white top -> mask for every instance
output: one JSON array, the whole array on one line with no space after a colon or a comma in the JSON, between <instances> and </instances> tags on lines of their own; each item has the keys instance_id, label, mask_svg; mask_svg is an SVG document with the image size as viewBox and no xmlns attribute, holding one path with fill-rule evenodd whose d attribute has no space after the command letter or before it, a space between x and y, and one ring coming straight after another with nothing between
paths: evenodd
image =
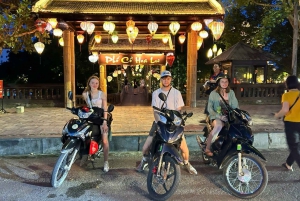
<instances>
[{"instance_id":1,"label":"white top","mask_svg":"<svg viewBox=\"0 0 300 201\"><path fill-rule=\"evenodd\" d=\"M184 105L183 99L181 94L180 91L172 87L168 96L168 92L170 91L164 91L160 88L154 91L152 95L152 102L151 106L155 106L159 108L163 105L164 102L158 97L159 93L164 93L167 97L166 103L163 108L166 108L172 110L176 110Z\"/></svg>"},{"instance_id":2,"label":"white top","mask_svg":"<svg viewBox=\"0 0 300 201\"><path fill-rule=\"evenodd\" d=\"M102 93L103 93L102 91L98 91L98 95L97 98L95 98L91 100L90 101L89 94L87 91L86 94L88 98L87 99L89 107L95 107L102 108Z\"/></svg>"}]
</instances>

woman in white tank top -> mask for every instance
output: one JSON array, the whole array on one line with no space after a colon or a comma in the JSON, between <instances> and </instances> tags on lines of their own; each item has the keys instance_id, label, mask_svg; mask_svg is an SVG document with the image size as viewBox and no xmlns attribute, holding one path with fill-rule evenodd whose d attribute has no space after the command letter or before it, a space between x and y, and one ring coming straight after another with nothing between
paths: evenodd
<instances>
[{"instance_id":1,"label":"woman in white tank top","mask_svg":"<svg viewBox=\"0 0 300 201\"><path fill-rule=\"evenodd\" d=\"M88 106L89 107L97 107L101 108L105 111L104 114L104 119L107 119L107 98L105 94L100 89L99 82L99 78L96 76L91 76L87 81L87 85L82 95ZM103 145L104 161L104 172L108 172L109 170L108 157L109 148L108 135L108 131L107 122L103 120L103 124L100 126L102 131L102 141Z\"/></svg>"}]
</instances>

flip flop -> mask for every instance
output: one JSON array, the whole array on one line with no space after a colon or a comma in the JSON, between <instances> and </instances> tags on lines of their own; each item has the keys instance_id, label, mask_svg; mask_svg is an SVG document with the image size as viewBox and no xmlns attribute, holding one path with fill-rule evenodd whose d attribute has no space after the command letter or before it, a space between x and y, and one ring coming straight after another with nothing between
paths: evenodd
<instances>
[{"instance_id":1,"label":"flip flop","mask_svg":"<svg viewBox=\"0 0 300 201\"><path fill-rule=\"evenodd\" d=\"M210 151L205 151L206 156L212 157L213 155L214 154Z\"/></svg>"},{"instance_id":2,"label":"flip flop","mask_svg":"<svg viewBox=\"0 0 300 201\"><path fill-rule=\"evenodd\" d=\"M293 168L292 167L288 168L285 162L284 164L283 162L282 167L283 167L289 171L293 171Z\"/></svg>"}]
</instances>

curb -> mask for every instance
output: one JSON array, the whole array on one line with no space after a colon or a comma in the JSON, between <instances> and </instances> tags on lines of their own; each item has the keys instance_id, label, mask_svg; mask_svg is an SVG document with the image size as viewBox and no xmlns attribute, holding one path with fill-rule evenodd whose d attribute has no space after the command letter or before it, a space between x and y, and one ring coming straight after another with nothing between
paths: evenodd
<instances>
[{"instance_id":1,"label":"curb","mask_svg":"<svg viewBox=\"0 0 300 201\"><path fill-rule=\"evenodd\" d=\"M36 137L16 138L12 138L0 139L0 156L17 155L35 155L54 154L58 154L60 150L62 145L60 137L54 136L52 137ZM133 151L141 151L144 143L148 135L136 133L138 134L125 136L123 135L113 135L113 139L110 143L110 151L122 152ZM266 150L276 148L288 148L286 141L285 133L262 132L254 133L254 142L253 146L259 150ZM203 132L199 133L188 133L185 135L188 146L190 151L200 151L198 144L196 140L196 136L198 135L202 136Z\"/></svg>"}]
</instances>

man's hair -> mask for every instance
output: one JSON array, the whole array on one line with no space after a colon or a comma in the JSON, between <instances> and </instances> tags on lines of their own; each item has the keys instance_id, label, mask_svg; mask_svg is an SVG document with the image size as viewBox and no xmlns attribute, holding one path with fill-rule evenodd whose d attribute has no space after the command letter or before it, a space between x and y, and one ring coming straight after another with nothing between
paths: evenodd
<instances>
[{"instance_id":1,"label":"man's hair","mask_svg":"<svg viewBox=\"0 0 300 201\"><path fill-rule=\"evenodd\" d=\"M297 76L293 75L291 75L287 77L286 81L286 85L288 89L297 89L299 88L299 84Z\"/></svg>"}]
</instances>

